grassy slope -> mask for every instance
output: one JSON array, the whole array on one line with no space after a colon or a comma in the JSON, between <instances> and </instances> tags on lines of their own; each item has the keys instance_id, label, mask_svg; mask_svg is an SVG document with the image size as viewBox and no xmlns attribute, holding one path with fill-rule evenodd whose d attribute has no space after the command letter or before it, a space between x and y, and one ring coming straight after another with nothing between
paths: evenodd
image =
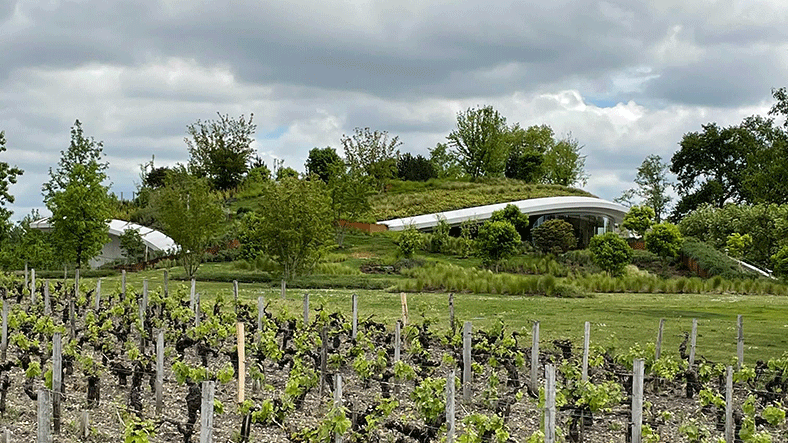
<instances>
[{"instance_id":1,"label":"grassy slope","mask_svg":"<svg viewBox=\"0 0 788 443\"><path fill-rule=\"evenodd\" d=\"M586 191L555 185L531 184L509 179L488 179L477 182L438 180L434 179L426 182L411 182L393 181L386 192L371 197L372 212L366 221L377 221L464 208L468 207L534 198L571 195L580 196L593 196ZM258 200L260 194L260 188L249 188L236 193L227 208L234 213L239 207L259 209Z\"/></svg>"}]
</instances>

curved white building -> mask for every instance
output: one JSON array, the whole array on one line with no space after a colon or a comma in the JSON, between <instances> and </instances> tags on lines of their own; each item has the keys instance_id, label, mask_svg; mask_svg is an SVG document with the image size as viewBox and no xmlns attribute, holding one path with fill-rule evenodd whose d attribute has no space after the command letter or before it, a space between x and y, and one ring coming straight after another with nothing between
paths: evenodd
<instances>
[{"instance_id":1,"label":"curved white building","mask_svg":"<svg viewBox=\"0 0 788 443\"><path fill-rule=\"evenodd\" d=\"M108 233L110 241L105 244L100 254L90 260L90 268L96 268L108 263L124 258L123 251L121 247L119 238L126 230L131 229L138 231L146 248L146 257L153 252L173 253L178 250L178 246L174 240L159 231L147 227L123 220L113 219L108 222ZM51 230L51 225L48 218L44 218L31 223L29 227L46 231Z\"/></svg>"}]
</instances>

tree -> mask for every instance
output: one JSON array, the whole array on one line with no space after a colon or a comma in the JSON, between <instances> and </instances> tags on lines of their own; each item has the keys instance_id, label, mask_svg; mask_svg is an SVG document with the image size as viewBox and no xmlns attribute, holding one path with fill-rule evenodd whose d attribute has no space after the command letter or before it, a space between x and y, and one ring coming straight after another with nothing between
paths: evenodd
<instances>
[{"instance_id":1,"label":"tree","mask_svg":"<svg viewBox=\"0 0 788 443\"><path fill-rule=\"evenodd\" d=\"M563 253L575 247L577 243L573 228L571 224L561 219L550 219L532 230L532 236L536 247L545 253L552 253L556 254Z\"/></svg>"},{"instance_id":2,"label":"tree","mask_svg":"<svg viewBox=\"0 0 788 443\"><path fill-rule=\"evenodd\" d=\"M332 177L345 167L343 160L339 156L334 149L330 147L323 148L325 149L314 148L310 150L305 166L307 176L316 176L325 183L328 183Z\"/></svg>"},{"instance_id":3,"label":"tree","mask_svg":"<svg viewBox=\"0 0 788 443\"><path fill-rule=\"evenodd\" d=\"M654 216L655 218L654 210L648 206L632 206L624 217L622 226L627 229L635 232L639 237L643 237L646 232L654 223Z\"/></svg>"},{"instance_id":4,"label":"tree","mask_svg":"<svg viewBox=\"0 0 788 443\"><path fill-rule=\"evenodd\" d=\"M126 229L119 237L120 244L125 256L132 262L137 262L143 258L146 247L138 230L134 229Z\"/></svg>"},{"instance_id":5,"label":"tree","mask_svg":"<svg viewBox=\"0 0 788 443\"><path fill-rule=\"evenodd\" d=\"M459 112L457 116L457 128L450 133L447 138L450 146L454 149L454 154L464 171L474 180L482 176L499 176L503 174L509 151L505 138L507 130L506 119L502 116L491 106L480 108L470 108L463 112Z\"/></svg>"},{"instance_id":6,"label":"tree","mask_svg":"<svg viewBox=\"0 0 788 443\"><path fill-rule=\"evenodd\" d=\"M61 158L57 170L49 169L50 181L43 185L44 202L51 213L50 222L52 226L51 238L56 250L65 261L74 262L79 269L99 253L108 239L108 223L111 213L110 198L107 187L102 184L107 178L105 171L109 164L101 162L103 155L103 143L84 136L81 123L77 120L71 130L71 141L68 149L61 152Z\"/></svg>"},{"instance_id":7,"label":"tree","mask_svg":"<svg viewBox=\"0 0 788 443\"><path fill-rule=\"evenodd\" d=\"M709 203L720 208L727 202L739 202L743 200L742 176L746 167L747 149L741 138L742 132L738 127L721 128L714 122L702 126L703 132L693 132L685 134L680 143L680 150L672 155L670 171L677 175L677 192L682 196L673 212L673 218L679 219L703 203Z\"/></svg>"},{"instance_id":8,"label":"tree","mask_svg":"<svg viewBox=\"0 0 788 443\"><path fill-rule=\"evenodd\" d=\"M530 224L528 215L521 212L517 206L513 204L508 204L503 210L495 211L491 214L490 221L507 221L512 224L523 239L525 238L529 231L529 226Z\"/></svg>"},{"instance_id":9,"label":"tree","mask_svg":"<svg viewBox=\"0 0 788 443\"><path fill-rule=\"evenodd\" d=\"M634 181L638 186L637 188L625 191L623 199L629 200L632 196L637 195L641 197L641 205L650 207L654 213L653 217L656 221L656 223L660 223L668 205L671 199L667 192L670 185L666 176L669 167L667 163L663 163L660 156L652 154L647 157L638 168L636 177Z\"/></svg>"},{"instance_id":10,"label":"tree","mask_svg":"<svg viewBox=\"0 0 788 443\"><path fill-rule=\"evenodd\" d=\"M519 179L529 182L540 182L544 175L543 165L545 152L553 148L555 143L553 130L548 125L531 126L524 130L516 123L506 134L506 140L510 147L510 152L506 163L505 176L509 178Z\"/></svg>"},{"instance_id":11,"label":"tree","mask_svg":"<svg viewBox=\"0 0 788 443\"><path fill-rule=\"evenodd\" d=\"M345 155L345 161L353 174L367 175L373 178L378 189L382 189L386 181L392 179L396 173L396 157L400 154L396 148L401 144L397 136L390 138L387 131L372 131L368 127L364 128L355 128L354 134L350 136L344 135L341 139Z\"/></svg>"},{"instance_id":12,"label":"tree","mask_svg":"<svg viewBox=\"0 0 788 443\"><path fill-rule=\"evenodd\" d=\"M517 253L521 238L514 226L509 221L488 221L479 228L476 240L476 244L478 252L482 259L487 264L495 264L497 273L499 261Z\"/></svg>"},{"instance_id":13,"label":"tree","mask_svg":"<svg viewBox=\"0 0 788 443\"><path fill-rule=\"evenodd\" d=\"M546 183L556 184L564 186L571 186L578 185L583 186L587 183L588 175L584 170L586 157L579 154L583 147L579 143L577 139L572 138L571 135L557 142L545 153L543 164Z\"/></svg>"},{"instance_id":14,"label":"tree","mask_svg":"<svg viewBox=\"0 0 788 443\"><path fill-rule=\"evenodd\" d=\"M251 145L254 140L252 137L256 129L253 119L253 113L247 121L242 114L237 120L225 115L218 114L219 120L199 121L186 127L190 137L184 139L188 147L190 157L188 166L199 176L204 176L209 178L216 189L225 190L235 188L242 180L244 175L248 170L248 165L254 153L254 149Z\"/></svg>"},{"instance_id":15,"label":"tree","mask_svg":"<svg viewBox=\"0 0 788 443\"><path fill-rule=\"evenodd\" d=\"M166 186L155 191L151 197L151 205L154 209L157 219L162 224L164 233L171 237L180 247L179 256L187 276L194 277L200 265L206 250L221 231L224 214L220 203L212 191L207 179L194 176L181 166L173 169L167 178Z\"/></svg>"},{"instance_id":16,"label":"tree","mask_svg":"<svg viewBox=\"0 0 788 443\"><path fill-rule=\"evenodd\" d=\"M457 179L462 173L462 169L458 162L456 157L449 149L447 144L443 143L437 143L435 148L429 149L430 157L430 161L435 167L438 178Z\"/></svg>"},{"instance_id":17,"label":"tree","mask_svg":"<svg viewBox=\"0 0 788 443\"><path fill-rule=\"evenodd\" d=\"M788 131L774 124L773 120L757 116L753 116L744 119L740 126L741 141L747 154L747 164L742 174L742 193L745 201L751 203L770 203L783 204L788 203Z\"/></svg>"},{"instance_id":18,"label":"tree","mask_svg":"<svg viewBox=\"0 0 788 443\"><path fill-rule=\"evenodd\" d=\"M337 245L341 248L349 226L346 222L356 221L370 211L371 205L369 200L372 193L371 178L351 173L344 170L333 176L328 183L332 216L331 220L335 223L335 238Z\"/></svg>"},{"instance_id":19,"label":"tree","mask_svg":"<svg viewBox=\"0 0 788 443\"><path fill-rule=\"evenodd\" d=\"M269 182L264 185L261 195L259 208L250 218L245 235L259 244L263 252L269 256L279 264L284 279L289 280L296 276L309 273L322 255L328 250L332 242L332 218L330 198L326 185L322 181L299 180L292 178L285 178L280 182Z\"/></svg>"},{"instance_id":20,"label":"tree","mask_svg":"<svg viewBox=\"0 0 788 443\"><path fill-rule=\"evenodd\" d=\"M8 203L14 203L15 199L9 190L10 185L15 184L18 176L23 174L23 170L15 166L11 166L5 162L0 162L0 224L3 224L0 228L0 234L4 234L0 238L6 238L9 228L8 221L12 213L4 206ZM6 151L6 145L5 132L0 130L0 153Z\"/></svg>"},{"instance_id":21,"label":"tree","mask_svg":"<svg viewBox=\"0 0 788 443\"><path fill-rule=\"evenodd\" d=\"M49 240L50 233L39 229L30 228L31 223L42 218L36 209L29 213L18 224L11 227L8 235L1 240L2 244L0 248L0 265L7 269L19 269L26 263L34 269L45 269L54 262L55 253Z\"/></svg>"},{"instance_id":22,"label":"tree","mask_svg":"<svg viewBox=\"0 0 788 443\"><path fill-rule=\"evenodd\" d=\"M433 163L421 155L414 156L409 153L405 153L397 160L397 175L400 180L411 181L426 181L437 176L437 172Z\"/></svg>"},{"instance_id":23,"label":"tree","mask_svg":"<svg viewBox=\"0 0 788 443\"><path fill-rule=\"evenodd\" d=\"M726 248L729 255L734 258L742 260L751 246L752 246L752 237L748 234L742 235L738 233L734 233L729 235L726 242Z\"/></svg>"},{"instance_id":24,"label":"tree","mask_svg":"<svg viewBox=\"0 0 788 443\"><path fill-rule=\"evenodd\" d=\"M592 237L589 244L589 249L592 253L594 262L604 271L614 276L622 273L625 268L632 260L633 252L624 239L617 234L612 232L608 232L603 234Z\"/></svg>"},{"instance_id":25,"label":"tree","mask_svg":"<svg viewBox=\"0 0 788 443\"><path fill-rule=\"evenodd\" d=\"M671 223L663 222L652 227L651 231L645 234L645 244L647 250L660 256L666 258L676 258L681 250L683 242L682 236L677 226Z\"/></svg>"}]
</instances>

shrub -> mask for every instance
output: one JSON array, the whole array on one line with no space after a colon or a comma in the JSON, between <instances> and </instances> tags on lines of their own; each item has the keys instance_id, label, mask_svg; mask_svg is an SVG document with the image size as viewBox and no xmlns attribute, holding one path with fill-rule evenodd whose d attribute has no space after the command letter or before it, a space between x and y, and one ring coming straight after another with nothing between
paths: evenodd
<instances>
[{"instance_id":1,"label":"shrub","mask_svg":"<svg viewBox=\"0 0 788 443\"><path fill-rule=\"evenodd\" d=\"M426 181L432 178L437 178L437 172L434 164L428 159L420 155L414 157L411 153L406 153L401 156L397 162L397 175L399 179L410 181Z\"/></svg>"},{"instance_id":2,"label":"shrub","mask_svg":"<svg viewBox=\"0 0 788 443\"><path fill-rule=\"evenodd\" d=\"M683 239L678 227L668 222L664 222L653 226L651 230L645 236L645 244L647 250L663 257L669 258L673 258L677 257L682 248Z\"/></svg>"},{"instance_id":3,"label":"shrub","mask_svg":"<svg viewBox=\"0 0 788 443\"><path fill-rule=\"evenodd\" d=\"M631 261L633 255L632 250L624 240L618 234L611 232L593 237L590 242L589 248L593 254L595 263L601 268L612 275L619 275Z\"/></svg>"},{"instance_id":4,"label":"shrub","mask_svg":"<svg viewBox=\"0 0 788 443\"><path fill-rule=\"evenodd\" d=\"M771 258L773 265L773 270L775 275L785 278L788 277L788 246L784 246L775 254Z\"/></svg>"},{"instance_id":5,"label":"shrub","mask_svg":"<svg viewBox=\"0 0 788 443\"><path fill-rule=\"evenodd\" d=\"M623 220L622 226L627 229L635 232L638 236L643 237L646 232L654 223L655 212L651 207L645 206L632 206L625 216Z\"/></svg>"},{"instance_id":6,"label":"shrub","mask_svg":"<svg viewBox=\"0 0 788 443\"><path fill-rule=\"evenodd\" d=\"M430 235L427 244L429 252L438 253L445 253L449 252L450 227L444 218L438 218L438 224Z\"/></svg>"},{"instance_id":7,"label":"shrub","mask_svg":"<svg viewBox=\"0 0 788 443\"><path fill-rule=\"evenodd\" d=\"M422 236L420 232L413 227L409 227L399 235L396 242L398 246L398 252L400 256L407 258L412 258L416 250L420 248L422 244Z\"/></svg>"},{"instance_id":8,"label":"shrub","mask_svg":"<svg viewBox=\"0 0 788 443\"><path fill-rule=\"evenodd\" d=\"M551 253L558 254L563 253L575 247L577 242L572 225L564 220L558 219L553 219L545 222L532 230L532 236L536 247L546 253Z\"/></svg>"},{"instance_id":9,"label":"shrub","mask_svg":"<svg viewBox=\"0 0 788 443\"><path fill-rule=\"evenodd\" d=\"M743 277L747 275L739 268L738 264L729 257L712 246L706 243L693 238L687 238L684 242L681 250L683 254L697 262L698 266L707 271L709 275L719 275L726 278Z\"/></svg>"},{"instance_id":10,"label":"shrub","mask_svg":"<svg viewBox=\"0 0 788 443\"><path fill-rule=\"evenodd\" d=\"M520 235L523 240L528 233L529 223L529 218L527 214L522 213L516 205L512 204L508 204L504 209L493 212L490 218L490 221L507 221L512 224Z\"/></svg>"},{"instance_id":11,"label":"shrub","mask_svg":"<svg viewBox=\"0 0 788 443\"><path fill-rule=\"evenodd\" d=\"M514 226L507 221L493 221L486 223L479 228L476 244L478 252L485 263L496 263L496 268L499 261L504 258L514 255L517 251L521 240L520 236Z\"/></svg>"}]
</instances>

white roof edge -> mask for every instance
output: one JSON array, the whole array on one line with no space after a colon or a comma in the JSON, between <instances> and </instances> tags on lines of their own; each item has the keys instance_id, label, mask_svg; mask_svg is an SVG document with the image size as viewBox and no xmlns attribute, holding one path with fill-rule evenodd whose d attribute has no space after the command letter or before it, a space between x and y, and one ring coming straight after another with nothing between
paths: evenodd
<instances>
[{"instance_id":1,"label":"white roof edge","mask_svg":"<svg viewBox=\"0 0 788 443\"><path fill-rule=\"evenodd\" d=\"M468 220L476 220L483 221L489 219L493 212L503 209L510 204L517 206L521 211L530 215L563 214L574 214L578 213L610 217L616 224L621 222L628 209L622 205L602 199L592 197L570 196L561 196L529 199L474 207L389 220L377 222L387 226L390 230L397 231L407 229L410 225L417 229L426 229L436 226L439 218L444 218L449 225L457 225Z\"/></svg>"},{"instance_id":2,"label":"white roof edge","mask_svg":"<svg viewBox=\"0 0 788 443\"><path fill-rule=\"evenodd\" d=\"M123 234L127 229L133 229L139 232L143 242L148 248L154 251L175 251L179 248L175 241L163 233L148 227L127 221L116 219L111 219L108 224L108 233L112 235L119 236ZM48 218L43 218L30 223L31 228L45 230L51 229L51 225Z\"/></svg>"}]
</instances>

